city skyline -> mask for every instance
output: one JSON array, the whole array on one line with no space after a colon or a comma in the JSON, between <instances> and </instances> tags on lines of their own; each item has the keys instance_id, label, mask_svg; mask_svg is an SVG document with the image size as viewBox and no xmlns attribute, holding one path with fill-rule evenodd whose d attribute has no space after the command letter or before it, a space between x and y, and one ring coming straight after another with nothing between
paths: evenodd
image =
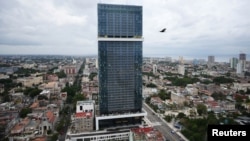
<instances>
[{"instance_id":1,"label":"city skyline","mask_svg":"<svg viewBox=\"0 0 250 141\"><path fill-rule=\"evenodd\" d=\"M240 1L208 1L204 2L200 1L191 1L187 2L179 1L171 1L159 0L153 1L145 0L136 2L127 0L77 1L35 1L24 1L12 0L10 1L1 1L0 4L1 9L0 14L0 54L47 54L70 55L97 55L97 50L96 35L97 15L96 6L99 2L115 4L141 5L144 7L143 14L143 32L145 39L143 45L144 47L143 56L151 56L155 57L160 56L183 56L185 60L189 56L193 56L193 58L201 57L206 58L211 55L215 56L215 62L219 56L230 56L238 57L238 54L242 52L247 54L247 59L250 52L249 31L250 19L248 16L249 10L247 6L250 2L246 0ZM163 28L167 28L166 32L162 33L158 32Z\"/></svg>"}]
</instances>

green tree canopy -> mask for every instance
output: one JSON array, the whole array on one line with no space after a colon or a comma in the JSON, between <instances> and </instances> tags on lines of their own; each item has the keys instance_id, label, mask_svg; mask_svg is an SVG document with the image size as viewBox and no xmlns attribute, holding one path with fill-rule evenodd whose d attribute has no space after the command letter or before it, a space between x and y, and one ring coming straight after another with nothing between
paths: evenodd
<instances>
[{"instance_id":1,"label":"green tree canopy","mask_svg":"<svg viewBox=\"0 0 250 141\"><path fill-rule=\"evenodd\" d=\"M207 114L207 107L203 104L198 104L196 108L197 108L197 111L200 116L206 114Z\"/></svg>"},{"instance_id":2,"label":"green tree canopy","mask_svg":"<svg viewBox=\"0 0 250 141\"><path fill-rule=\"evenodd\" d=\"M15 73L19 75L19 76L23 76L27 77L31 75L33 73L39 72L39 70L37 70L30 68L24 68L22 67L18 69Z\"/></svg>"},{"instance_id":3,"label":"green tree canopy","mask_svg":"<svg viewBox=\"0 0 250 141\"><path fill-rule=\"evenodd\" d=\"M59 79L60 78L66 78L67 76L63 70L61 70L61 71L56 73Z\"/></svg>"},{"instance_id":4,"label":"green tree canopy","mask_svg":"<svg viewBox=\"0 0 250 141\"><path fill-rule=\"evenodd\" d=\"M43 91L39 89L35 87L36 88L29 87L24 90L24 94L33 98L38 95Z\"/></svg>"},{"instance_id":5,"label":"green tree canopy","mask_svg":"<svg viewBox=\"0 0 250 141\"><path fill-rule=\"evenodd\" d=\"M155 88L158 86L152 83L149 84L147 84L146 87Z\"/></svg>"},{"instance_id":6,"label":"green tree canopy","mask_svg":"<svg viewBox=\"0 0 250 141\"><path fill-rule=\"evenodd\" d=\"M83 94L76 94L73 98L73 102L75 106L77 102L77 101L81 101L86 99Z\"/></svg>"},{"instance_id":7,"label":"green tree canopy","mask_svg":"<svg viewBox=\"0 0 250 141\"><path fill-rule=\"evenodd\" d=\"M91 80L91 82L96 75L97 77L97 73L93 72L89 75L89 80Z\"/></svg>"},{"instance_id":8,"label":"green tree canopy","mask_svg":"<svg viewBox=\"0 0 250 141\"><path fill-rule=\"evenodd\" d=\"M38 100L44 100L42 99L47 100L48 100L48 97L44 95L39 95L38 98Z\"/></svg>"},{"instance_id":9,"label":"green tree canopy","mask_svg":"<svg viewBox=\"0 0 250 141\"><path fill-rule=\"evenodd\" d=\"M180 119L184 118L186 116L183 112L179 112L181 113L178 113L177 118Z\"/></svg>"},{"instance_id":10,"label":"green tree canopy","mask_svg":"<svg viewBox=\"0 0 250 141\"><path fill-rule=\"evenodd\" d=\"M226 99L226 95L222 94L224 93L219 92L215 92L213 93L212 93L211 97L212 97L216 100L225 100Z\"/></svg>"},{"instance_id":11,"label":"green tree canopy","mask_svg":"<svg viewBox=\"0 0 250 141\"><path fill-rule=\"evenodd\" d=\"M171 93L172 92L167 93L166 91L162 89L161 91L160 89L160 93L159 91L158 95L162 100L170 99Z\"/></svg>"},{"instance_id":12,"label":"green tree canopy","mask_svg":"<svg viewBox=\"0 0 250 141\"><path fill-rule=\"evenodd\" d=\"M26 114L32 113L32 109L30 108L25 108L21 109L21 110L19 114L19 116L22 118L24 118L28 115Z\"/></svg>"},{"instance_id":13,"label":"green tree canopy","mask_svg":"<svg viewBox=\"0 0 250 141\"><path fill-rule=\"evenodd\" d=\"M214 83L219 84L228 83L232 83L235 81L233 79L222 76L218 76L220 77L215 77L213 80Z\"/></svg>"}]
</instances>

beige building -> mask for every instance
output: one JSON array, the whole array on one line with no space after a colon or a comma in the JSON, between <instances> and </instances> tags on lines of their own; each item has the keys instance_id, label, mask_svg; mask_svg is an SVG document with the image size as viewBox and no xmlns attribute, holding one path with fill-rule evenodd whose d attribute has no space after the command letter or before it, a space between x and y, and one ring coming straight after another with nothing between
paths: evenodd
<instances>
[{"instance_id":1,"label":"beige building","mask_svg":"<svg viewBox=\"0 0 250 141\"><path fill-rule=\"evenodd\" d=\"M171 95L171 100L175 103L181 105L185 104L184 103L185 100L186 102L186 97L181 93L173 92L172 90Z\"/></svg>"},{"instance_id":2,"label":"beige building","mask_svg":"<svg viewBox=\"0 0 250 141\"><path fill-rule=\"evenodd\" d=\"M72 124L71 129L73 133L79 133L87 131L93 131L94 127L94 101L92 100L87 100L83 101L78 101L76 105L76 112L72 117Z\"/></svg>"},{"instance_id":3,"label":"beige building","mask_svg":"<svg viewBox=\"0 0 250 141\"><path fill-rule=\"evenodd\" d=\"M77 74L77 69L75 65L66 65L68 66L64 66L63 69L65 74L68 75L72 75L73 76Z\"/></svg>"},{"instance_id":4,"label":"beige building","mask_svg":"<svg viewBox=\"0 0 250 141\"><path fill-rule=\"evenodd\" d=\"M45 83L39 86L39 88L46 90L49 90L51 94L55 94L60 92L60 87L58 86L58 82L54 81L56 82L51 82Z\"/></svg>"},{"instance_id":5,"label":"beige building","mask_svg":"<svg viewBox=\"0 0 250 141\"><path fill-rule=\"evenodd\" d=\"M236 110L235 105L235 103L233 102L222 102L221 104L225 111L235 111Z\"/></svg>"},{"instance_id":6,"label":"beige building","mask_svg":"<svg viewBox=\"0 0 250 141\"><path fill-rule=\"evenodd\" d=\"M178 74L185 75L185 66L183 65L178 65Z\"/></svg>"},{"instance_id":7,"label":"beige building","mask_svg":"<svg viewBox=\"0 0 250 141\"><path fill-rule=\"evenodd\" d=\"M80 132L89 131L93 131L93 125L94 117L92 113L93 112L78 112L80 113L76 113L74 116L74 123L73 123L75 128L75 132L78 132L76 133Z\"/></svg>"},{"instance_id":8,"label":"beige building","mask_svg":"<svg viewBox=\"0 0 250 141\"><path fill-rule=\"evenodd\" d=\"M190 84L188 84L185 89L186 90L188 94L194 95L198 95L198 90L195 86L194 88L194 85Z\"/></svg>"},{"instance_id":9,"label":"beige building","mask_svg":"<svg viewBox=\"0 0 250 141\"><path fill-rule=\"evenodd\" d=\"M19 78L17 79L17 83L22 83L22 85L26 87L30 87L34 85L39 85L37 84L43 83L43 77L41 76L37 77L33 77Z\"/></svg>"},{"instance_id":10,"label":"beige building","mask_svg":"<svg viewBox=\"0 0 250 141\"><path fill-rule=\"evenodd\" d=\"M250 89L250 83L234 83L234 88L233 86L234 90L238 91L243 90L245 92L248 90L246 89Z\"/></svg>"}]
</instances>

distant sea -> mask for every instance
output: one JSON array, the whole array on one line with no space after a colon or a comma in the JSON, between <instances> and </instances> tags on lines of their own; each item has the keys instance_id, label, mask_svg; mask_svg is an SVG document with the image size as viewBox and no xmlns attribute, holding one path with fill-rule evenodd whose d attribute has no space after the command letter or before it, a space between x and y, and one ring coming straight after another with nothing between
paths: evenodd
<instances>
[{"instance_id":1,"label":"distant sea","mask_svg":"<svg viewBox=\"0 0 250 141\"><path fill-rule=\"evenodd\" d=\"M143 57L157 57L161 58L170 57L173 59L179 59L180 56L182 56L184 60L202 59L204 59L206 61L208 60L208 56L214 56L215 60L215 62L229 62L230 58L233 58L234 57L239 59L239 54L229 55L222 54L212 55L213 54L209 55L201 55L197 54L193 55L181 55L165 54L143 54ZM246 60L249 61L250 61L250 55L247 55L246 53Z\"/></svg>"}]
</instances>

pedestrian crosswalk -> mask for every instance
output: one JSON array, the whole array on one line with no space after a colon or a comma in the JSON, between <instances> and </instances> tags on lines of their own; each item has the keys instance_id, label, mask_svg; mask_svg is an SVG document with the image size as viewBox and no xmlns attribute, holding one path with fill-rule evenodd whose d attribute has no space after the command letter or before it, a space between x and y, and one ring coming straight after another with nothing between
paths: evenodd
<instances>
[{"instance_id":1,"label":"pedestrian crosswalk","mask_svg":"<svg viewBox=\"0 0 250 141\"><path fill-rule=\"evenodd\" d=\"M153 124L153 126L160 126L162 124L159 122L155 122L151 124Z\"/></svg>"},{"instance_id":2,"label":"pedestrian crosswalk","mask_svg":"<svg viewBox=\"0 0 250 141\"><path fill-rule=\"evenodd\" d=\"M145 118L144 119L145 123L150 126L160 126L161 124L161 122L151 122L147 117Z\"/></svg>"}]
</instances>

